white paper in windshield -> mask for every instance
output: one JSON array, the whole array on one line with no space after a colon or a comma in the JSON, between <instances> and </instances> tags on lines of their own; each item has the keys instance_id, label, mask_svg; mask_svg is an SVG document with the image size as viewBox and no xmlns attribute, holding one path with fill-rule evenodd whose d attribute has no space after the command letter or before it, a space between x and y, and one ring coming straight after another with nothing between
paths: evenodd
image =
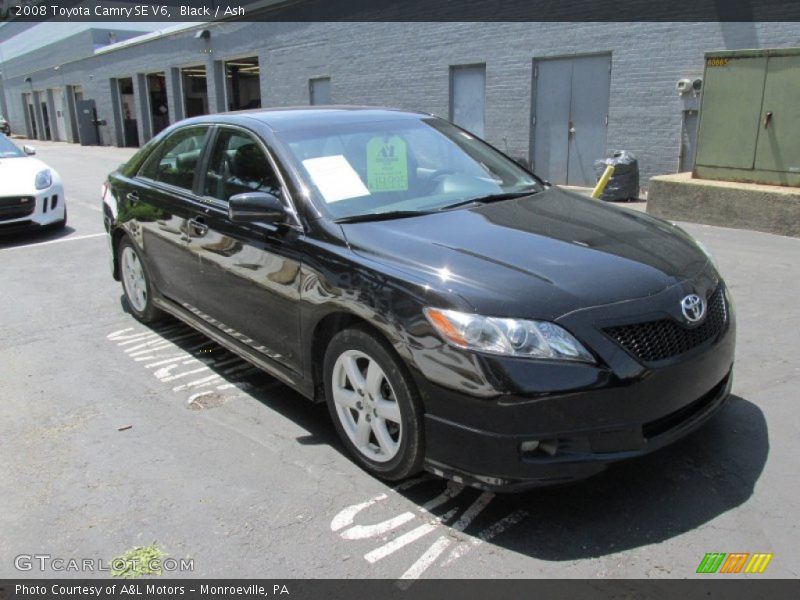
<instances>
[{"instance_id":1,"label":"white paper in windshield","mask_svg":"<svg viewBox=\"0 0 800 600\"><path fill-rule=\"evenodd\" d=\"M346 199L370 195L369 191L357 173L343 155L334 155L303 160L304 166L326 202L330 203Z\"/></svg>"}]
</instances>

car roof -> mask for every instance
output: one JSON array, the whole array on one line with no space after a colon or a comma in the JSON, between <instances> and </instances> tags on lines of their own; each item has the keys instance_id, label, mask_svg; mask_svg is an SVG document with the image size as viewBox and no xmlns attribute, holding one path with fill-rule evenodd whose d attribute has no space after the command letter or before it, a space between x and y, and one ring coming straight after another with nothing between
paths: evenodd
<instances>
[{"instance_id":1,"label":"car roof","mask_svg":"<svg viewBox=\"0 0 800 600\"><path fill-rule=\"evenodd\" d=\"M292 129L335 124L375 122L400 119L417 120L431 115L427 113L408 111L390 108L363 106L351 106L344 105L340 106L291 107L268 109L253 109L213 114L191 119L196 122L206 122L235 123L238 117L257 120L265 124L275 131L283 131Z\"/></svg>"}]
</instances>

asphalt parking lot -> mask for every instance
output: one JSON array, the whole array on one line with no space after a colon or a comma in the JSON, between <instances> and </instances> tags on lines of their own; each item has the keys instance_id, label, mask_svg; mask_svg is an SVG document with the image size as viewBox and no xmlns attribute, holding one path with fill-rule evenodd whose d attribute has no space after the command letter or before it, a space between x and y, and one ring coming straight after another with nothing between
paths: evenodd
<instances>
[{"instance_id":1,"label":"asphalt parking lot","mask_svg":"<svg viewBox=\"0 0 800 600\"><path fill-rule=\"evenodd\" d=\"M718 417L678 444L647 457L618 465L582 484L497 497L426 476L392 487L365 474L344 455L324 406L312 404L202 336L172 320L148 329L123 311L121 286L110 277L99 196L104 176L133 153L129 150L36 142L39 157L62 173L70 221L64 232L0 239L0 452L0 577L87 576L93 573L17 570L14 557L32 555L107 561L133 547L156 543L169 557L193 560L193 571L171 572L170 576L229 577L503 578L508 577L566 578L691 577L706 552L770 552L775 556L762 577L798 577L800 501L798 391L800 387L800 239L693 224L683 225L714 253L733 293L738 319L738 343L733 398Z\"/></svg>"}]
</instances>

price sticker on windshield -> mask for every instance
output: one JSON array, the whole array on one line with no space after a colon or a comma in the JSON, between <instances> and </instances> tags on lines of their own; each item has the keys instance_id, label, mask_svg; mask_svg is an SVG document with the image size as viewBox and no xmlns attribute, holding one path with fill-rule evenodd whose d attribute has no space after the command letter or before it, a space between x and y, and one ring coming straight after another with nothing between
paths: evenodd
<instances>
[{"instance_id":1,"label":"price sticker on windshield","mask_svg":"<svg viewBox=\"0 0 800 600\"><path fill-rule=\"evenodd\" d=\"M370 192L380 192L403 191L408 190L407 147L405 141L398 136L374 137L367 143L367 186Z\"/></svg>"}]
</instances>

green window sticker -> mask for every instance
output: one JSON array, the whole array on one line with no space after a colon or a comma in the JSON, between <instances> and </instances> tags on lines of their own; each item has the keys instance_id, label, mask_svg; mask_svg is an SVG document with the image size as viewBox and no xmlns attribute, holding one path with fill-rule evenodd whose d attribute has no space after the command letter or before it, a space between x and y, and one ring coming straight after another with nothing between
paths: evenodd
<instances>
[{"instance_id":1,"label":"green window sticker","mask_svg":"<svg viewBox=\"0 0 800 600\"><path fill-rule=\"evenodd\" d=\"M368 142L366 150L367 156L367 186L370 192L380 192L403 191L408 190L407 146L404 140L398 136L385 137L379 136L373 138Z\"/></svg>"}]
</instances>

